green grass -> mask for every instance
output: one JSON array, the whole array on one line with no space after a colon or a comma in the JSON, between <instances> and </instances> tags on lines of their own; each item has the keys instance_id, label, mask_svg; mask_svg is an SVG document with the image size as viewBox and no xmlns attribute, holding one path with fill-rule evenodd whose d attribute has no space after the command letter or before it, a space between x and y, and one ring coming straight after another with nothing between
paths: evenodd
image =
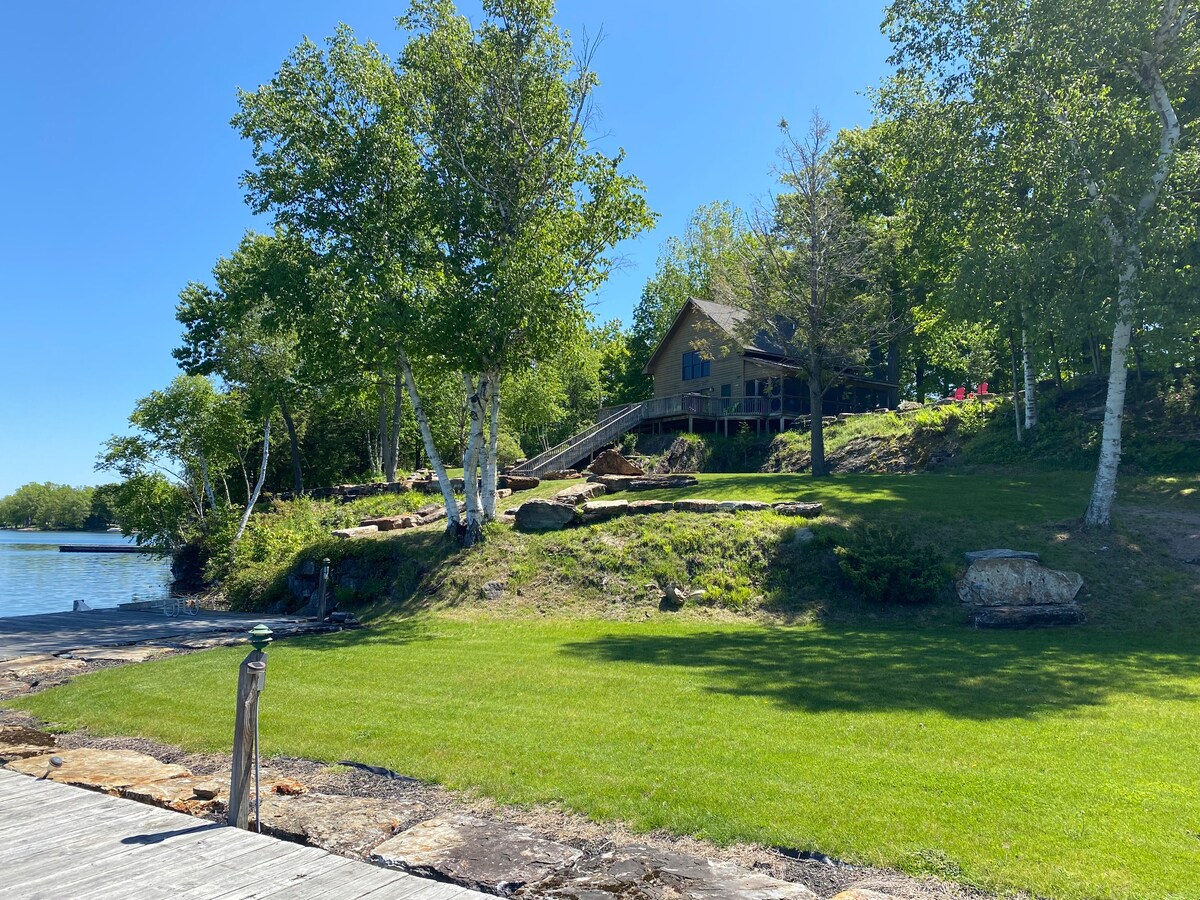
<instances>
[{"instance_id":1,"label":"green grass","mask_svg":"<svg viewBox=\"0 0 1200 900\"><path fill-rule=\"evenodd\" d=\"M924 871L931 865L979 887L1065 897L1200 897L1200 803L1195 774L1200 765L1200 665L1188 636L1132 638L1098 631L995 633L956 628L723 626L657 616L644 623L447 617L436 613L363 631L288 642L273 649L263 707L263 750L331 762L353 758L518 804L558 802L588 815L725 842L743 840L821 851L850 861ZM230 707L240 650L219 650L90 675L14 704L50 721L107 734L140 734L200 751L228 750L232 725Z\"/></svg>"}]
</instances>

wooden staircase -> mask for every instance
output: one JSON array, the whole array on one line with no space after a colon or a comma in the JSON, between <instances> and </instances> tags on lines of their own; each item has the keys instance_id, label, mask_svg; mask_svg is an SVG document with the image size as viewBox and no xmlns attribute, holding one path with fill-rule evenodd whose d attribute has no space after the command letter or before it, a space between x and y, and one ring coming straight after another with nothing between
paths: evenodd
<instances>
[{"instance_id":1,"label":"wooden staircase","mask_svg":"<svg viewBox=\"0 0 1200 900\"><path fill-rule=\"evenodd\" d=\"M608 413L605 418L561 443L515 467L514 474L541 477L544 473L571 468L583 460L589 459L593 453L607 446L641 423L645 415L644 404L638 403L616 409Z\"/></svg>"}]
</instances>

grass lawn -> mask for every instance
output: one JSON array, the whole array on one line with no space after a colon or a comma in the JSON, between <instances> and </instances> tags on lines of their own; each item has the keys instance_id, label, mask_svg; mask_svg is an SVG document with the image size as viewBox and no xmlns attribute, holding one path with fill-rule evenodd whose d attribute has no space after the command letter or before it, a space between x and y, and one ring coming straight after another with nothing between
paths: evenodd
<instances>
[{"instance_id":1,"label":"grass lawn","mask_svg":"<svg viewBox=\"0 0 1200 900\"><path fill-rule=\"evenodd\" d=\"M679 497L822 500L829 517L840 522L885 521L911 529L951 558L968 547L1011 546L1040 550L1049 563L1085 574L1089 624L1062 631L992 632L968 629L952 600L930 610L879 611L836 597L816 625L764 625L700 610L670 616L631 601L607 620L600 598L651 578L677 573L704 587L708 579L786 599L806 568L787 532L796 522L768 513L714 517L671 512L536 536L497 527L484 547L458 553L439 547L436 533L404 532L362 542L362 548L405 572L372 629L286 642L272 651L261 738L267 753L367 762L514 803L560 802L589 816L728 842L745 840L824 852L847 860L938 874L994 891L1019 890L1052 897L1200 897L1200 720L1199 593L1194 575L1129 534L1086 535L1070 527L1087 502L1088 476L1069 473L849 476L815 482L806 476L709 475ZM88 675L64 687L11 702L51 722L107 734L138 734L199 750L229 750L236 669L243 650L213 651ZM1127 481L1123 496L1154 507L1194 511L1200 498L1195 478ZM513 606L488 604L476 595L482 579L508 578ZM560 607L572 587L587 600L571 610ZM440 552L432 568L414 568L415 553L428 560Z\"/></svg>"},{"instance_id":2,"label":"grass lawn","mask_svg":"<svg viewBox=\"0 0 1200 900\"><path fill-rule=\"evenodd\" d=\"M560 801L591 816L725 841L748 840L825 852L849 860L942 874L995 890L1017 888L1052 897L1200 897L1200 796L1197 792L1200 668L1190 639L1129 639L1103 632L983 632L960 629L772 628L662 619L640 623L466 618L432 614L363 631L289 642L272 650L261 737L266 752L328 760L357 759L515 803ZM231 699L241 650L220 650L84 676L67 686L13 703L51 721L108 734L138 734L200 750L228 750L232 728Z\"/></svg>"}]
</instances>

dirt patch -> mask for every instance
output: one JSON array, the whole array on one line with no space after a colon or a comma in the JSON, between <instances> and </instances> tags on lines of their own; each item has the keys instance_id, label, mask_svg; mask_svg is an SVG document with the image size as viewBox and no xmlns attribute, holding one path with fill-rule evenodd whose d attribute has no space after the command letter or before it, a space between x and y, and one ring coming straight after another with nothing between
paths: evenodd
<instances>
[{"instance_id":1,"label":"dirt patch","mask_svg":"<svg viewBox=\"0 0 1200 900\"><path fill-rule=\"evenodd\" d=\"M1181 510L1122 505L1119 509L1119 522L1146 544L1150 544L1171 559L1188 567L1196 578L1200 580L1200 512Z\"/></svg>"}]
</instances>

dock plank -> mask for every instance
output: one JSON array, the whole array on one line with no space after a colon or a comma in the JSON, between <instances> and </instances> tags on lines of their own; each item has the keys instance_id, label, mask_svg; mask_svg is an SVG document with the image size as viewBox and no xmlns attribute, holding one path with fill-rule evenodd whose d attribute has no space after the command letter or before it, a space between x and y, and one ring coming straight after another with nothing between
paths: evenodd
<instances>
[{"instance_id":1,"label":"dock plank","mask_svg":"<svg viewBox=\"0 0 1200 900\"><path fill-rule=\"evenodd\" d=\"M369 896L378 900L483 900L487 895L394 871L183 814L0 769L0 895L9 900L71 897L83 900L136 897L169 900L247 900L251 898L353 900ZM43 799L42 804L27 805L30 797Z\"/></svg>"}]
</instances>

